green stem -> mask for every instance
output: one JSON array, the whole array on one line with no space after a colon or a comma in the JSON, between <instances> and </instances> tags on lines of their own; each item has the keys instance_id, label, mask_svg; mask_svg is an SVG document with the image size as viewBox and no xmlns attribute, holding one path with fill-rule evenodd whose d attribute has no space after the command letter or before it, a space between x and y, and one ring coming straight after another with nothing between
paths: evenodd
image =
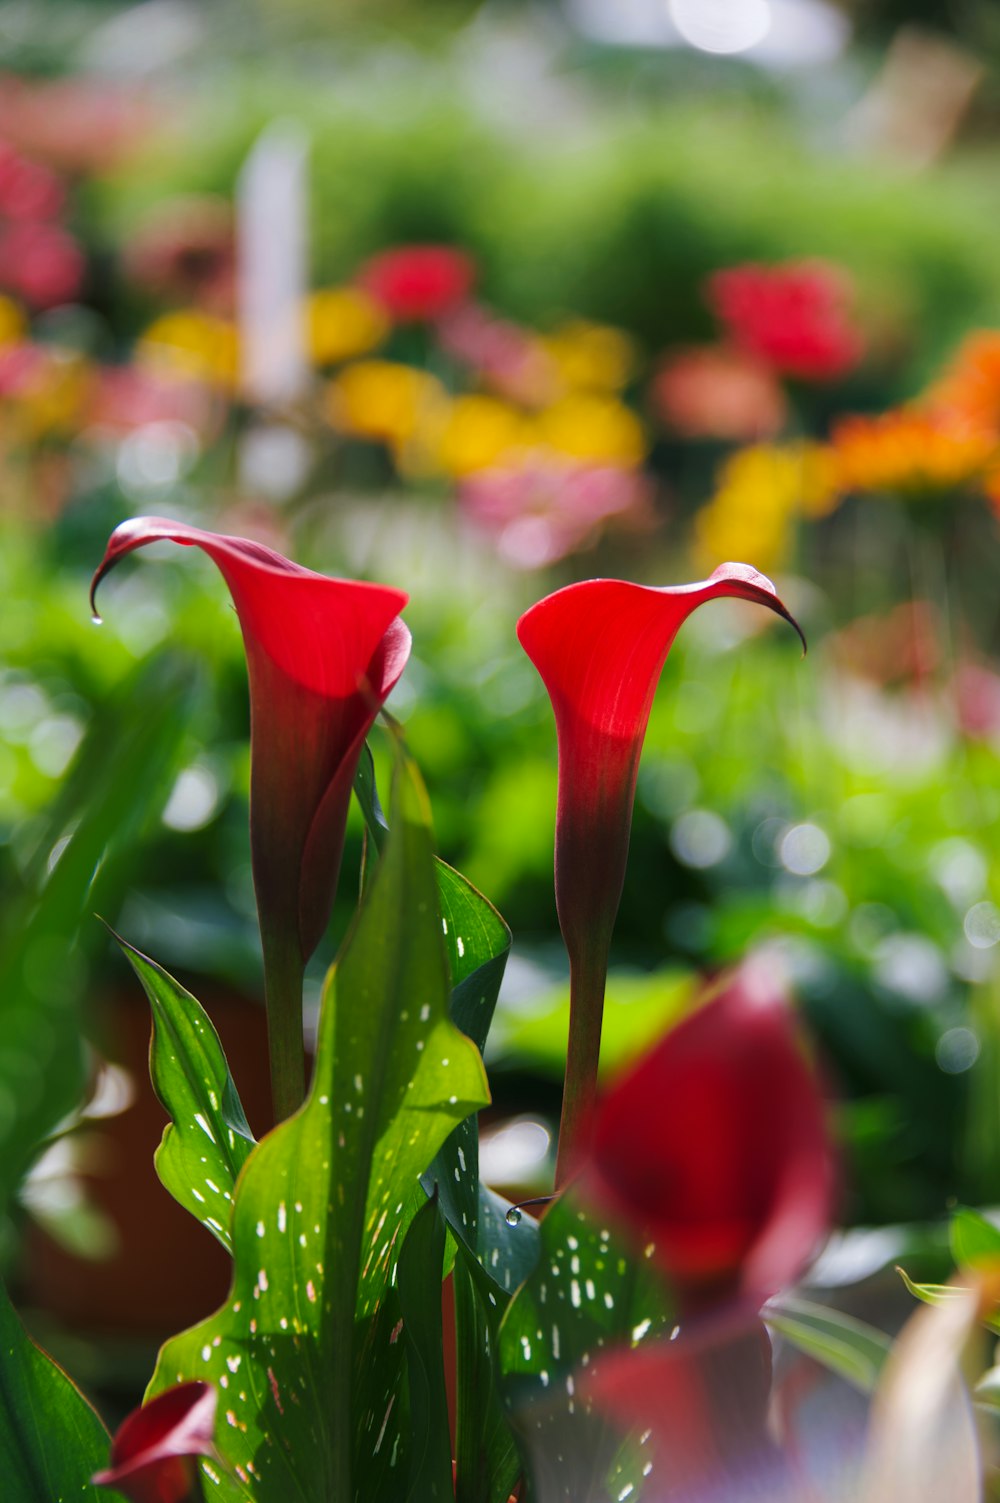
<instances>
[{"instance_id":1,"label":"green stem","mask_svg":"<svg viewBox=\"0 0 1000 1503\"><path fill-rule=\"evenodd\" d=\"M608 943L596 942L570 962L570 1020L555 1180L556 1192L560 1191L576 1167L583 1147L582 1135L592 1114L596 1101L599 1058L608 957Z\"/></svg>"},{"instance_id":2,"label":"green stem","mask_svg":"<svg viewBox=\"0 0 1000 1503\"><path fill-rule=\"evenodd\" d=\"M302 998L304 965L297 942L264 938L264 972L272 1103L275 1122L280 1122L293 1114L305 1099L305 1065Z\"/></svg>"}]
</instances>

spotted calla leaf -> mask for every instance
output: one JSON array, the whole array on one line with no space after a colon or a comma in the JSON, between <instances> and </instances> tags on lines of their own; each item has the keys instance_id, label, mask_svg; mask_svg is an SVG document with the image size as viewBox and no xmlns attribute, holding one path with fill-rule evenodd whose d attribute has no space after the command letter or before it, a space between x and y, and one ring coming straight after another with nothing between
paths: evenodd
<instances>
[{"instance_id":1,"label":"spotted calla leaf","mask_svg":"<svg viewBox=\"0 0 1000 1503\"><path fill-rule=\"evenodd\" d=\"M488 1099L481 1057L447 1016L448 978L435 886L426 796L411 765L401 760L395 781L394 827L372 886L324 991L312 1085L303 1108L259 1143L239 1176L233 1216L234 1277L228 1300L213 1316L165 1345L149 1392L155 1393L188 1378L208 1379L221 1388L216 1443L226 1467L204 1463L209 1498L252 1498L257 1503L397 1502L407 1485L412 1437L390 1427L391 1414L402 1407L404 1353L400 1341L387 1339L372 1353L365 1348L364 1327L379 1325L404 1233L418 1203L418 1177L454 1126ZM367 1413L365 1394L385 1397L377 1412ZM356 1369L355 1353L364 1353L364 1372Z\"/></svg>"},{"instance_id":2,"label":"spotted calla leaf","mask_svg":"<svg viewBox=\"0 0 1000 1503\"><path fill-rule=\"evenodd\" d=\"M536 1221L526 1216L517 1228L510 1228L505 1219L508 1204L478 1181L478 1122L471 1116L454 1131L423 1177L428 1194L437 1188L443 1214L454 1236L477 1262L477 1279L493 1297L493 1308L525 1279L537 1260ZM492 904L455 869L436 858L437 885L452 988L450 1010L452 1019L483 1052L493 1019L512 940L509 928ZM369 835L377 850L382 848L389 832L378 794L371 757L366 746L353 784Z\"/></svg>"},{"instance_id":3,"label":"spotted calla leaf","mask_svg":"<svg viewBox=\"0 0 1000 1503\"><path fill-rule=\"evenodd\" d=\"M440 1288L446 1235L436 1197L430 1198L415 1215L407 1233L398 1261L398 1288L407 1366L413 1455L406 1503L451 1503L453 1493L447 1393L445 1387L441 1301L427 1298L428 1291Z\"/></svg>"},{"instance_id":4,"label":"spotted calla leaf","mask_svg":"<svg viewBox=\"0 0 1000 1503\"><path fill-rule=\"evenodd\" d=\"M610 1225L585 1208L570 1190L555 1203L539 1224L540 1253L537 1267L510 1302L499 1331L499 1362L502 1392L525 1465L533 1481L532 1497L548 1503L602 1503L619 1497L640 1498L643 1483L640 1455L619 1427L602 1419L577 1392L579 1376L606 1348L637 1347L670 1331L674 1317L669 1293L651 1262L652 1250L636 1256Z\"/></svg>"},{"instance_id":5,"label":"spotted calla leaf","mask_svg":"<svg viewBox=\"0 0 1000 1503\"><path fill-rule=\"evenodd\" d=\"M156 964L126 943L119 940L148 997L153 1021L149 1071L157 1097L171 1118L155 1156L156 1171L165 1188L231 1252L230 1223L236 1180L255 1143L214 1026L197 1000Z\"/></svg>"},{"instance_id":6,"label":"spotted calla leaf","mask_svg":"<svg viewBox=\"0 0 1000 1503\"><path fill-rule=\"evenodd\" d=\"M21 1323L0 1281L0 1490L6 1503L110 1503L117 1495L90 1485L90 1475L106 1464L111 1439L100 1419L62 1369L34 1344Z\"/></svg>"}]
</instances>

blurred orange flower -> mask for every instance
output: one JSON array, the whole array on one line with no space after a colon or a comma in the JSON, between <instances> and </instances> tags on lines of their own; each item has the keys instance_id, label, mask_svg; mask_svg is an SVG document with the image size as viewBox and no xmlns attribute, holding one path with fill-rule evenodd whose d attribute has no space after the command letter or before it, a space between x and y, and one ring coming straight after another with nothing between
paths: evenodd
<instances>
[{"instance_id":1,"label":"blurred orange flower","mask_svg":"<svg viewBox=\"0 0 1000 1503\"><path fill-rule=\"evenodd\" d=\"M771 370L743 352L722 345L683 348L669 353L654 379L651 392L654 409L667 426L686 439L711 438L735 441L747 441L775 436L787 420L787 402L781 386Z\"/></svg>"},{"instance_id":2,"label":"blurred orange flower","mask_svg":"<svg viewBox=\"0 0 1000 1503\"><path fill-rule=\"evenodd\" d=\"M918 498L929 498L975 487L1000 460L1000 436L974 424L957 412L908 406L873 416L851 416L841 419L833 428L832 443L843 488Z\"/></svg>"},{"instance_id":3,"label":"blurred orange flower","mask_svg":"<svg viewBox=\"0 0 1000 1503\"><path fill-rule=\"evenodd\" d=\"M926 404L934 410L953 414L965 420L972 426L1000 433L1000 330L979 330L967 337L960 346L951 363L926 394Z\"/></svg>"}]
</instances>

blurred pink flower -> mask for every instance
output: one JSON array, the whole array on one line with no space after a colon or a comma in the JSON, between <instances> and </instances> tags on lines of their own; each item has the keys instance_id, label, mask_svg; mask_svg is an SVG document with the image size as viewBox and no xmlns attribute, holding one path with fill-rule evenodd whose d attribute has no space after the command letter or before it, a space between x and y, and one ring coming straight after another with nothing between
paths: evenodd
<instances>
[{"instance_id":1,"label":"blurred pink flower","mask_svg":"<svg viewBox=\"0 0 1000 1503\"><path fill-rule=\"evenodd\" d=\"M151 370L131 365L105 367L97 373L87 415L89 425L122 433L157 422L181 422L197 431L203 431L211 416L211 395L204 385L191 381L166 379Z\"/></svg>"},{"instance_id":2,"label":"blurred pink flower","mask_svg":"<svg viewBox=\"0 0 1000 1503\"><path fill-rule=\"evenodd\" d=\"M8 218L33 220L53 218L59 214L64 204L65 196L63 186L57 177L48 168L21 155L9 142L0 140L0 213Z\"/></svg>"},{"instance_id":3,"label":"blurred pink flower","mask_svg":"<svg viewBox=\"0 0 1000 1503\"><path fill-rule=\"evenodd\" d=\"M134 283L160 298L206 308L223 315L232 311L235 285L235 244L232 208L224 199L206 194L172 199L159 206L126 245L123 258L126 273Z\"/></svg>"},{"instance_id":4,"label":"blurred pink flower","mask_svg":"<svg viewBox=\"0 0 1000 1503\"><path fill-rule=\"evenodd\" d=\"M18 148L60 170L77 173L105 171L144 146L159 114L135 89L115 89L105 77L94 83L68 78L36 82L9 74L0 75L0 133Z\"/></svg>"},{"instance_id":5,"label":"blurred pink flower","mask_svg":"<svg viewBox=\"0 0 1000 1503\"><path fill-rule=\"evenodd\" d=\"M553 398L557 389L556 375L552 362L537 338L529 331L511 321L500 318L482 305L469 303L457 308L442 319L438 328L439 342L446 353L468 365L492 388L509 399L530 406L537 406Z\"/></svg>"},{"instance_id":6,"label":"blurred pink flower","mask_svg":"<svg viewBox=\"0 0 1000 1503\"><path fill-rule=\"evenodd\" d=\"M468 477L459 487L458 500L467 518L497 539L498 552L509 564L526 569L542 568L586 546L612 518L629 521L633 526L647 525L651 492L648 479L635 471L617 467L564 464L535 458L516 468L481 471Z\"/></svg>"},{"instance_id":7,"label":"blurred pink flower","mask_svg":"<svg viewBox=\"0 0 1000 1503\"><path fill-rule=\"evenodd\" d=\"M787 400L772 371L749 355L724 345L682 348L668 352L652 383L651 396L655 413L667 426L686 439L709 438L740 442L772 437L782 429L787 419Z\"/></svg>"},{"instance_id":8,"label":"blurred pink flower","mask_svg":"<svg viewBox=\"0 0 1000 1503\"><path fill-rule=\"evenodd\" d=\"M356 281L383 306L392 319L400 323L431 321L439 318L466 300L475 281L475 268L471 258L463 251L448 245L414 244L391 248L369 259L360 269Z\"/></svg>"},{"instance_id":9,"label":"blurred pink flower","mask_svg":"<svg viewBox=\"0 0 1000 1503\"><path fill-rule=\"evenodd\" d=\"M774 371L809 381L832 381L847 374L860 362L865 348L863 336L851 317L852 284L844 269L815 259L770 266L749 263L714 272L706 281L706 294L709 305L740 349L770 366Z\"/></svg>"}]
</instances>

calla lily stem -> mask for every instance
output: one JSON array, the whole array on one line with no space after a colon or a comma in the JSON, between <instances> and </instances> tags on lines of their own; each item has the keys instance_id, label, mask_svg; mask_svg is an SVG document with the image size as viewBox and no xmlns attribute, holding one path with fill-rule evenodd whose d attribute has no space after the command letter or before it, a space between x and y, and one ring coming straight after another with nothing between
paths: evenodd
<instances>
[{"instance_id":1,"label":"calla lily stem","mask_svg":"<svg viewBox=\"0 0 1000 1503\"><path fill-rule=\"evenodd\" d=\"M555 1186L557 1193L565 1186L586 1147L582 1138L596 1106L599 1060L608 957L608 946L600 946L571 961L570 990L570 1022L556 1165Z\"/></svg>"},{"instance_id":2,"label":"calla lily stem","mask_svg":"<svg viewBox=\"0 0 1000 1503\"><path fill-rule=\"evenodd\" d=\"M276 936L265 936L263 950L272 1104L276 1124L289 1117L302 1105L305 1098L305 1062L302 995L305 966L298 945Z\"/></svg>"}]
</instances>

